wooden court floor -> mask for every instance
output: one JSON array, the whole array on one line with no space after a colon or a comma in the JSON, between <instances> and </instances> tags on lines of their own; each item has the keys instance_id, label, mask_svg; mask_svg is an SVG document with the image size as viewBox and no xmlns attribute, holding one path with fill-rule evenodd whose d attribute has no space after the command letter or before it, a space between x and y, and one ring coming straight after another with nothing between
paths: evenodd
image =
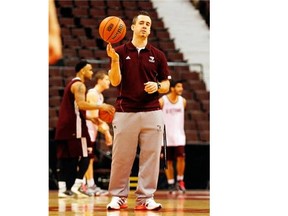
<instances>
[{"instance_id":1,"label":"wooden court floor","mask_svg":"<svg viewBox=\"0 0 288 216\"><path fill-rule=\"evenodd\" d=\"M135 203L135 198L134 191L130 191L128 198L128 208L118 211L107 211L106 206L110 200L110 196L98 196L86 198L57 198L57 190L49 190L49 215L52 216L122 216L194 216L210 216L210 192L207 190L189 190L184 194L175 194L171 195L166 191L162 190L158 190L155 194L154 199L158 202L162 204L162 209L158 211L134 211Z\"/></svg>"}]
</instances>

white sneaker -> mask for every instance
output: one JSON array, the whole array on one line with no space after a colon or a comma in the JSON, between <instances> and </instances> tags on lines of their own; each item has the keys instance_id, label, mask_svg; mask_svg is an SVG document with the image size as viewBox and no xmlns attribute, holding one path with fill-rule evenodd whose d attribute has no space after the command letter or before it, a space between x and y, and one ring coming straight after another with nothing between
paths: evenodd
<instances>
[{"instance_id":1,"label":"white sneaker","mask_svg":"<svg viewBox=\"0 0 288 216\"><path fill-rule=\"evenodd\" d=\"M77 196L77 197L82 198L89 197L93 195L89 193L88 193L87 189L85 185L79 185L81 186L77 188L77 185L73 185L73 188L72 186L71 191L75 193Z\"/></svg>"},{"instance_id":2,"label":"white sneaker","mask_svg":"<svg viewBox=\"0 0 288 216\"><path fill-rule=\"evenodd\" d=\"M104 190L99 187L98 187L95 185L94 185L90 187L87 187L87 192L90 194L92 194L96 196L102 196L107 195L109 194L107 190Z\"/></svg>"},{"instance_id":3,"label":"white sneaker","mask_svg":"<svg viewBox=\"0 0 288 216\"><path fill-rule=\"evenodd\" d=\"M163 207L162 206L160 203L156 203L153 198L149 198L144 201L146 202L140 205L137 205L135 208L135 210L159 210Z\"/></svg>"},{"instance_id":4,"label":"white sneaker","mask_svg":"<svg viewBox=\"0 0 288 216\"><path fill-rule=\"evenodd\" d=\"M127 198L123 197L119 197L113 196L111 202L107 205L107 209L110 210L118 210L123 209L128 207L127 200Z\"/></svg>"}]
</instances>

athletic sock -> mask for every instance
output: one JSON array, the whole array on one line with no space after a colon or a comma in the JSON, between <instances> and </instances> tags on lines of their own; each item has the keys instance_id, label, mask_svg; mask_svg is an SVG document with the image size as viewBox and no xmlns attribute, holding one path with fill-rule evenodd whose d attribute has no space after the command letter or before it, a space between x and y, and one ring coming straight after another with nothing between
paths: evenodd
<instances>
[{"instance_id":1,"label":"athletic sock","mask_svg":"<svg viewBox=\"0 0 288 216\"><path fill-rule=\"evenodd\" d=\"M94 186L95 184L95 182L93 178L88 180L87 181L87 186L90 187Z\"/></svg>"},{"instance_id":2,"label":"athletic sock","mask_svg":"<svg viewBox=\"0 0 288 216\"><path fill-rule=\"evenodd\" d=\"M177 175L177 181L183 181L184 177L185 176L181 176Z\"/></svg>"},{"instance_id":3,"label":"athletic sock","mask_svg":"<svg viewBox=\"0 0 288 216\"><path fill-rule=\"evenodd\" d=\"M59 192L65 192L66 190L66 182L62 181L60 181L59 180L58 185Z\"/></svg>"},{"instance_id":4,"label":"athletic sock","mask_svg":"<svg viewBox=\"0 0 288 216\"><path fill-rule=\"evenodd\" d=\"M174 184L175 182L175 180L173 179L168 179L167 182L168 180L168 184Z\"/></svg>"}]
</instances>

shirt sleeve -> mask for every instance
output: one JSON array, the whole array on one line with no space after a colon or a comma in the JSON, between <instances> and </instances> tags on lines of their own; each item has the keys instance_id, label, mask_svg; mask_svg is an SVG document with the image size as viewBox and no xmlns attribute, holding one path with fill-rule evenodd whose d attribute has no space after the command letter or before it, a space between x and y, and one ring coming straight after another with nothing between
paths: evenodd
<instances>
[{"instance_id":1,"label":"shirt sleeve","mask_svg":"<svg viewBox=\"0 0 288 216\"><path fill-rule=\"evenodd\" d=\"M170 70L169 72L167 60L164 54L165 53L160 52L159 57L159 63L158 74L157 78L159 82L160 81L164 80L169 79L170 75Z\"/></svg>"}]
</instances>

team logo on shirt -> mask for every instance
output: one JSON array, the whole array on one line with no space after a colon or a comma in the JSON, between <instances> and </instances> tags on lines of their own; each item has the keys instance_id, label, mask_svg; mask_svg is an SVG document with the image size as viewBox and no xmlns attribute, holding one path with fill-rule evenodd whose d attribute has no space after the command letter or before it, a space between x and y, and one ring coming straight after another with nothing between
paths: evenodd
<instances>
[{"instance_id":1,"label":"team logo on shirt","mask_svg":"<svg viewBox=\"0 0 288 216\"><path fill-rule=\"evenodd\" d=\"M149 62L155 63L155 60L153 56L149 56Z\"/></svg>"},{"instance_id":2,"label":"team logo on shirt","mask_svg":"<svg viewBox=\"0 0 288 216\"><path fill-rule=\"evenodd\" d=\"M169 108L171 109L167 109L166 112L168 114L174 115L178 113L181 113L182 112L181 108Z\"/></svg>"},{"instance_id":3,"label":"team logo on shirt","mask_svg":"<svg viewBox=\"0 0 288 216\"><path fill-rule=\"evenodd\" d=\"M127 56L126 59L127 60L131 59L130 56Z\"/></svg>"}]
</instances>

